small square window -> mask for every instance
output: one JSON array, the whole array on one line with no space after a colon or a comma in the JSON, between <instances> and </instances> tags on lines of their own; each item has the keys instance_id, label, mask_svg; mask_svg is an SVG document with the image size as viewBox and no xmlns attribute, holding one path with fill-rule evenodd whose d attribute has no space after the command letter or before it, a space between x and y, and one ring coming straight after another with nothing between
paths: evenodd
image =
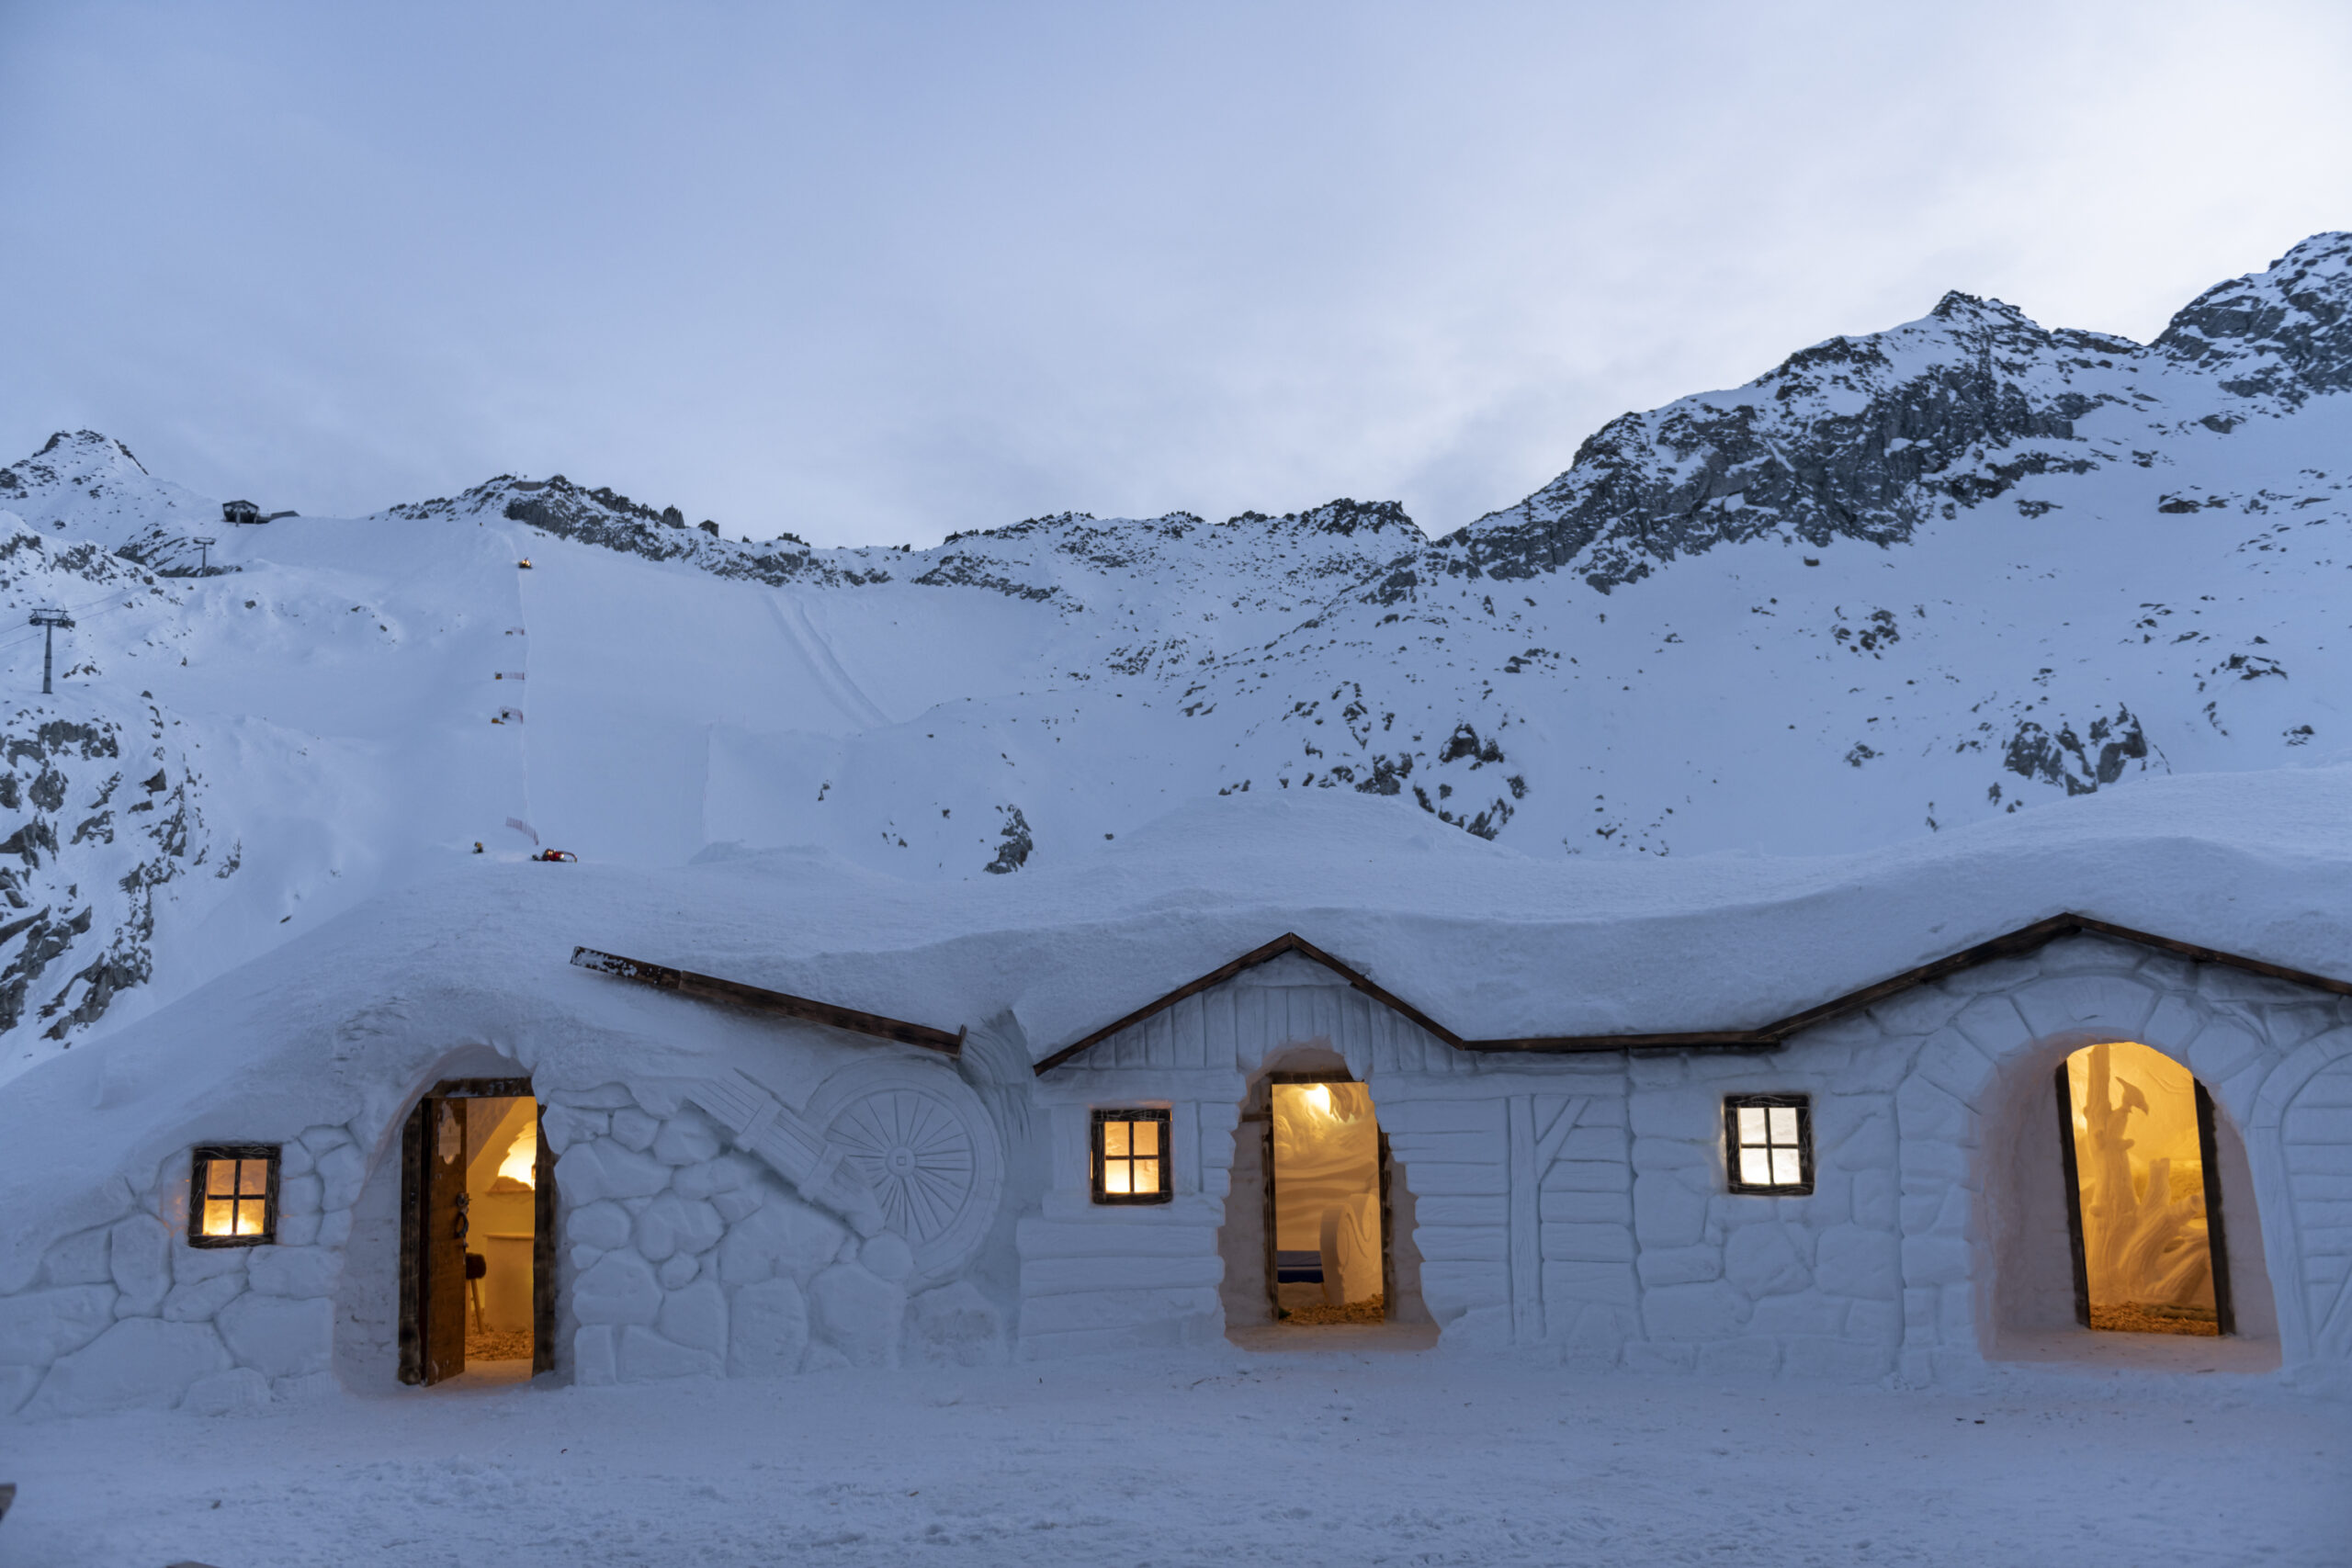
<instances>
[{"instance_id":1,"label":"small square window","mask_svg":"<svg viewBox=\"0 0 2352 1568\"><path fill-rule=\"evenodd\" d=\"M1156 1203L1169 1201L1172 1193L1167 1110L1096 1110L1092 1116L1091 1179L1093 1201L1105 1204Z\"/></svg>"},{"instance_id":2,"label":"small square window","mask_svg":"<svg viewBox=\"0 0 2352 1568\"><path fill-rule=\"evenodd\" d=\"M187 1242L193 1247L212 1247L268 1245L274 1241L278 1191L279 1145L203 1145L193 1150Z\"/></svg>"},{"instance_id":3,"label":"small square window","mask_svg":"<svg viewBox=\"0 0 2352 1568\"><path fill-rule=\"evenodd\" d=\"M1738 1095L1725 1097L1724 1111L1729 1190L1737 1194L1806 1195L1815 1190L1808 1096L1796 1095Z\"/></svg>"}]
</instances>

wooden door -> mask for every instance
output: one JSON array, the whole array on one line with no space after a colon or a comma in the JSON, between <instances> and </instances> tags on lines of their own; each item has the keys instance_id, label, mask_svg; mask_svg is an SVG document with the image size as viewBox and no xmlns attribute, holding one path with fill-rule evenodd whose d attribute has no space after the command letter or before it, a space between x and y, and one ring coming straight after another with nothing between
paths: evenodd
<instances>
[{"instance_id":1,"label":"wooden door","mask_svg":"<svg viewBox=\"0 0 2352 1568\"><path fill-rule=\"evenodd\" d=\"M1378 1136L1378 1186L1384 1318L1393 1320L1396 1311L1396 1286L1392 1238L1394 1227L1391 1207L1391 1176L1392 1161L1388 1135L1381 1131Z\"/></svg>"},{"instance_id":2,"label":"wooden door","mask_svg":"<svg viewBox=\"0 0 2352 1568\"><path fill-rule=\"evenodd\" d=\"M2223 1219L2213 1103L2202 1080L2192 1077L2207 1232L2208 1262L2218 1336L2230 1336L2235 1333L2233 1296ZM2086 1329L2094 1325L2072 1089L2067 1062L2060 1061L2054 1074L2076 1322Z\"/></svg>"},{"instance_id":3,"label":"wooden door","mask_svg":"<svg viewBox=\"0 0 2352 1568\"><path fill-rule=\"evenodd\" d=\"M2072 1096L2067 1062L2061 1060L2054 1070L2054 1082L2074 1292L2075 1315L2079 1327L2091 1328L2090 1300Z\"/></svg>"},{"instance_id":4,"label":"wooden door","mask_svg":"<svg viewBox=\"0 0 2352 1568\"><path fill-rule=\"evenodd\" d=\"M463 1371L465 1365L466 1291L465 1262L469 1218L466 1178L466 1099L435 1095L421 1100L403 1132L402 1304L400 1338L401 1382L429 1386Z\"/></svg>"},{"instance_id":5,"label":"wooden door","mask_svg":"<svg viewBox=\"0 0 2352 1568\"><path fill-rule=\"evenodd\" d=\"M429 1100L421 1266L425 1383L429 1385L464 1371L467 1286L465 1266L469 1223L466 1167L468 1100L440 1097Z\"/></svg>"},{"instance_id":6,"label":"wooden door","mask_svg":"<svg viewBox=\"0 0 2352 1568\"><path fill-rule=\"evenodd\" d=\"M2200 1078L2194 1081L2204 1197L2207 1213L2210 1258L2218 1334L2230 1337L2235 1333L2233 1293L2222 1206L2221 1169L2218 1156L2213 1100Z\"/></svg>"},{"instance_id":7,"label":"wooden door","mask_svg":"<svg viewBox=\"0 0 2352 1568\"><path fill-rule=\"evenodd\" d=\"M1277 1251L1276 1220L1275 1166L1272 1117L1271 1094L1269 1090L1267 1111L1261 1133L1262 1217L1265 1287L1272 1321L1281 1321L1285 1314L1281 1303Z\"/></svg>"},{"instance_id":8,"label":"wooden door","mask_svg":"<svg viewBox=\"0 0 2352 1568\"><path fill-rule=\"evenodd\" d=\"M543 1123L544 1107L535 1102L534 1135L536 1139L533 1258L533 1375L555 1371L555 1293L558 1201L555 1173L555 1156L545 1135Z\"/></svg>"}]
</instances>

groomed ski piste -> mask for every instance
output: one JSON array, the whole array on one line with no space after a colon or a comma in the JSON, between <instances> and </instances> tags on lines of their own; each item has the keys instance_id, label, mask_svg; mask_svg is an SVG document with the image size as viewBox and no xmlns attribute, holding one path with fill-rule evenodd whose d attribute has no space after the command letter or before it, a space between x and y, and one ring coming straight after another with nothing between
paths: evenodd
<instances>
[{"instance_id":1,"label":"groomed ski piste","mask_svg":"<svg viewBox=\"0 0 2352 1568\"><path fill-rule=\"evenodd\" d=\"M233 525L103 435L62 435L0 482L0 609L65 608L53 694L9 712L0 1134L0 1402L19 1501L0 1527L0 1562L418 1561L897 1562L928 1545L967 1561L2039 1561L2080 1551L2197 1562L2340 1561L2352 1329L2352 739L2342 732L2352 236L2326 235L2190 306L2158 346L2058 333L1958 295L1920 323L1806 351L1756 385L1614 423L1537 497L1433 544L1396 511L1351 502L1233 521L1046 519L915 552L738 543L569 480L508 479L368 518ZM2172 1053L2215 1101L2237 1332L2182 1340L2073 1331L2046 1086L2069 1050L2127 1039ZM546 1370L403 1387L402 1133L440 1083L529 1080L560 1200ZM1273 1074L1305 1068L1368 1082L1396 1150L1397 1320L1367 1334L1283 1327L1249 1284L1246 1107ZM831 1163L760 1143L780 1125L821 1149L857 1114L944 1106L968 1150L947 1215L890 1221ZM1750 1032L2068 913L2110 927L1940 973L1768 1048L1483 1052L1447 1043ZM582 946L960 1035L956 1056L639 987L567 962ZM189 1247L192 1148L282 1149L283 1228L267 1247ZM1726 1095L1810 1096L1816 1176L1801 1198L1724 1191ZM1090 1205L1084 1119L1105 1105L1165 1109L1177 1156L1164 1210ZM38 693L43 642L28 627L0 645L14 691ZM1225 966L1291 932L1335 963Z\"/></svg>"}]
</instances>

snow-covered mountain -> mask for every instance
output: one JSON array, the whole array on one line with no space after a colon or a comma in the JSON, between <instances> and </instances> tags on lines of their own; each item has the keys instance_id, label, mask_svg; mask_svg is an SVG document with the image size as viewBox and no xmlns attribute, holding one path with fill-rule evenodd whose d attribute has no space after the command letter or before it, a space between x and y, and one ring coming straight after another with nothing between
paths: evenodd
<instances>
[{"instance_id":1,"label":"snow-covered mountain","mask_svg":"<svg viewBox=\"0 0 2352 1568\"><path fill-rule=\"evenodd\" d=\"M2328 233L2190 303L2153 344L2039 326L2007 305L1953 293L1917 322L1806 348L1747 386L1621 417L1588 440L1566 472L1522 502L1433 541L1396 506L1343 501L1281 516L1035 519L919 550L741 542L600 488L511 477L363 518L224 524L219 503L153 477L114 439L63 434L1 476L0 604L21 626L0 640L8 772L0 777L0 1073L149 1009L391 883L473 852L514 858L542 841L600 860L672 864L731 845L808 844L882 875L972 879L1085 852L1188 800L1242 792L1340 788L1401 796L1444 823L1532 856L1845 852L2125 784L2145 773L2279 768L2352 756L2341 694L2352 650L2352 234ZM65 607L56 696L40 698L37 604Z\"/></svg>"}]
</instances>

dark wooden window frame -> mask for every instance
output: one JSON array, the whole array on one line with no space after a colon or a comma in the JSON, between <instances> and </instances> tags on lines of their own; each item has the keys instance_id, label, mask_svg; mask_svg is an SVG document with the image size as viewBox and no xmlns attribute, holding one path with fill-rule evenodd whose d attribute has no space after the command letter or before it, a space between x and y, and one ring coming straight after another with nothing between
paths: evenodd
<instances>
[{"instance_id":1,"label":"dark wooden window frame","mask_svg":"<svg viewBox=\"0 0 2352 1568\"><path fill-rule=\"evenodd\" d=\"M1781 1197L1810 1196L1815 1192L1815 1178L1810 1112L1810 1094L1742 1093L1724 1096L1724 1108L1727 1190L1732 1194ZM1800 1179L1796 1184L1754 1183L1742 1180L1738 1113L1741 1109L1792 1108L1796 1113Z\"/></svg>"},{"instance_id":2,"label":"dark wooden window frame","mask_svg":"<svg viewBox=\"0 0 2352 1568\"><path fill-rule=\"evenodd\" d=\"M2208 1231L2210 1261L2218 1335L2228 1337L2235 1333L2233 1301L2222 1212L2220 1168L2217 1156L2214 1104L2205 1084L2192 1073ZM2058 1061L2054 1075L2076 1323L2086 1330L2091 1328L2090 1298L2068 1058Z\"/></svg>"},{"instance_id":3,"label":"dark wooden window frame","mask_svg":"<svg viewBox=\"0 0 2352 1568\"><path fill-rule=\"evenodd\" d=\"M555 1370L559 1201L553 1156L544 1134L545 1102L537 1100L529 1077L442 1079L415 1103L403 1127L398 1375L402 1383L420 1384L425 1381L423 1322L422 1216L425 1167L425 1111L433 1100L451 1099L530 1099L537 1102L533 1256L533 1375Z\"/></svg>"},{"instance_id":4,"label":"dark wooden window frame","mask_svg":"<svg viewBox=\"0 0 2352 1568\"><path fill-rule=\"evenodd\" d=\"M1090 1130L1090 1176L1092 1201L1097 1205L1116 1206L1163 1204L1173 1201L1172 1149L1170 1137L1171 1111L1165 1108L1102 1108L1091 1111ZM1159 1189L1154 1193L1114 1193L1106 1190L1105 1171L1104 1126L1109 1122L1153 1122L1159 1126Z\"/></svg>"},{"instance_id":5,"label":"dark wooden window frame","mask_svg":"<svg viewBox=\"0 0 2352 1568\"><path fill-rule=\"evenodd\" d=\"M191 1247L212 1248L274 1245L279 1205L281 1145L199 1145L191 1150L187 1243ZM203 1234L201 1226L209 1166L214 1160L247 1160L259 1159L267 1161L262 1230L257 1234L220 1236Z\"/></svg>"}]
</instances>

